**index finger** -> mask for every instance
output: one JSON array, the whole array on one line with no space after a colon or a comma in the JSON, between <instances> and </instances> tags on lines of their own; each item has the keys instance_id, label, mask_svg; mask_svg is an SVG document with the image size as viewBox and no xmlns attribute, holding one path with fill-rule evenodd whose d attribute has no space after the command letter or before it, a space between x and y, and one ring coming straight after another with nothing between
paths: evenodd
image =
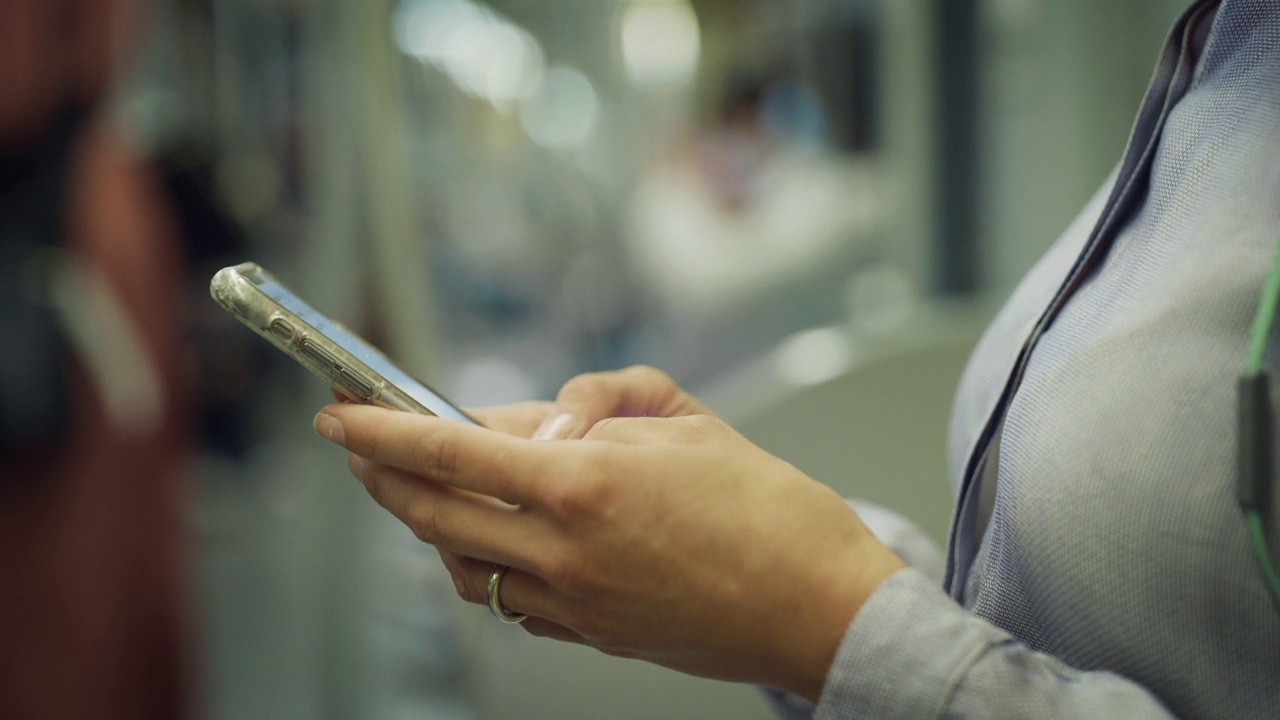
<instances>
[{"instance_id":1,"label":"index finger","mask_svg":"<svg viewBox=\"0 0 1280 720\"><path fill-rule=\"evenodd\" d=\"M551 461L545 445L531 442L462 422L363 405L330 404L315 416L314 427L320 435L369 460L401 469L452 486L495 497L517 505L538 504L540 484Z\"/></svg>"}]
</instances>

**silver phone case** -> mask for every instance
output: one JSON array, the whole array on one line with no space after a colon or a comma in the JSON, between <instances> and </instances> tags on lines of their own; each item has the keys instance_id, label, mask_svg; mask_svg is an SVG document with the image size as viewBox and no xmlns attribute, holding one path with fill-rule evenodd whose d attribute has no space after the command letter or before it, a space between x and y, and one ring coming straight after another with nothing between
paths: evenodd
<instances>
[{"instance_id":1,"label":"silver phone case","mask_svg":"<svg viewBox=\"0 0 1280 720\"><path fill-rule=\"evenodd\" d=\"M269 279L284 287L288 287L255 263L244 263L219 270L211 281L210 292L215 301L244 324L326 382L340 390L355 401L413 413L433 415L431 411L368 365L269 296L246 278L245 274L255 274ZM365 341L366 350L392 364L390 359ZM360 338L347 330L353 337Z\"/></svg>"}]
</instances>

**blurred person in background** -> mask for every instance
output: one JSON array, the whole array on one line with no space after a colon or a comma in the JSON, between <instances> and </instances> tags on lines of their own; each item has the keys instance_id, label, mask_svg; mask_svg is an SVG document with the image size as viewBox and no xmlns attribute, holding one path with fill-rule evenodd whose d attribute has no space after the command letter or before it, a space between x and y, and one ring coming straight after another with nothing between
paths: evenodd
<instances>
[{"instance_id":1,"label":"blurred person in background","mask_svg":"<svg viewBox=\"0 0 1280 720\"><path fill-rule=\"evenodd\" d=\"M1237 381L1248 357L1275 371L1275 333L1250 352L1253 321L1280 238L1280 6L1271 0L1197 0L1174 25L1119 167L1064 235L1022 282L975 350L959 389L951 425L950 467L959 498L944 562L906 521L858 516L836 493L748 442L659 372L643 369L584 376L565 385L557 400L477 412L486 428L357 405L329 405L314 419L318 433L350 450L349 466L377 501L440 551L462 597L527 631L704 676L766 685L780 713L789 717L1272 717L1280 703L1280 591L1237 501ZM1274 535L1275 511L1262 509Z\"/></svg>"},{"instance_id":2,"label":"blurred person in background","mask_svg":"<svg viewBox=\"0 0 1280 720\"><path fill-rule=\"evenodd\" d=\"M131 0L6 0L0 4L0 316L4 348L0 370L0 718L168 718L183 715L189 705L181 569L180 479L189 444L179 325L184 289L180 243L159 179L112 124L102 107L140 7Z\"/></svg>"},{"instance_id":3,"label":"blurred person in background","mask_svg":"<svg viewBox=\"0 0 1280 720\"><path fill-rule=\"evenodd\" d=\"M881 213L875 164L865 156L827 152L821 109L814 93L788 66L763 71L738 71L729 78L710 128L689 135L651 161L638 186L629 215L628 249L642 284L657 307L657 320L641 339L641 354L687 385L703 381L712 372L771 347L795 327L835 323L845 311L841 290L854 270L872 261L881 250L876 232Z\"/></svg>"}]
</instances>

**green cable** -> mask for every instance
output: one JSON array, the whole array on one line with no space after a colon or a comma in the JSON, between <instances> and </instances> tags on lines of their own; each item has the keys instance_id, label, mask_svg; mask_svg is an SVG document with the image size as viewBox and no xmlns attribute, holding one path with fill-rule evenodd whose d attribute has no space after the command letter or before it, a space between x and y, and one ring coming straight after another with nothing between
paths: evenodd
<instances>
[{"instance_id":1,"label":"green cable","mask_svg":"<svg viewBox=\"0 0 1280 720\"><path fill-rule=\"evenodd\" d=\"M1246 376L1255 377L1261 373L1270 331L1280 299L1280 251L1276 252L1272 266L1253 325L1253 330L1246 367ZM1262 516L1257 508L1245 508L1246 515L1258 562L1274 601L1280 606L1280 578L1271 562Z\"/></svg>"},{"instance_id":2,"label":"green cable","mask_svg":"<svg viewBox=\"0 0 1280 720\"><path fill-rule=\"evenodd\" d=\"M1261 516L1257 511L1251 510L1247 512L1248 525L1253 539L1255 552L1267 583L1277 604L1280 605L1280 578L1271 563Z\"/></svg>"},{"instance_id":3,"label":"green cable","mask_svg":"<svg viewBox=\"0 0 1280 720\"><path fill-rule=\"evenodd\" d=\"M1271 325L1276 313L1277 304L1280 299L1280 252L1277 252L1273 261L1273 267L1270 274L1254 321L1252 339L1246 369L1248 375L1255 375L1261 371Z\"/></svg>"}]
</instances>

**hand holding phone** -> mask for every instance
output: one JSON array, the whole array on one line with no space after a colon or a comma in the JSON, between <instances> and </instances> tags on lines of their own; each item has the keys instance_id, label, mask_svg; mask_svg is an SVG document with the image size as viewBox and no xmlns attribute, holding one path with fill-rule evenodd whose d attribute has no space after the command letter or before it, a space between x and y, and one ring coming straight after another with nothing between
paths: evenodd
<instances>
[{"instance_id":1,"label":"hand holding phone","mask_svg":"<svg viewBox=\"0 0 1280 720\"><path fill-rule=\"evenodd\" d=\"M389 359L366 341L306 303L269 273L253 262L221 269L211 280L210 294L221 306L247 326L322 379L355 401L413 413L429 414L473 424L479 423Z\"/></svg>"}]
</instances>

